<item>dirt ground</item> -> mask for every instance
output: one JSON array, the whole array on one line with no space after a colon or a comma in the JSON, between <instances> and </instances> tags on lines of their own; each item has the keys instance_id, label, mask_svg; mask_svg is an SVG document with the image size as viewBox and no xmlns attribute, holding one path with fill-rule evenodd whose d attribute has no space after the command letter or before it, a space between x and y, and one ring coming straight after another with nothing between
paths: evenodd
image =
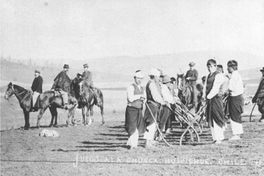
<instances>
[{"instance_id":1,"label":"dirt ground","mask_svg":"<svg viewBox=\"0 0 264 176\"><path fill-rule=\"evenodd\" d=\"M172 144L172 147L167 147L164 142L160 142L155 149L148 149L144 148L144 142L141 138L138 149L128 150L126 146L127 134L124 129L124 112L125 108L123 102L125 94L124 92L111 91L111 96L119 95L121 101L114 102L111 98L106 96L106 108L105 115L106 125L100 126L101 120L98 108L95 108L94 121L91 126L85 126L79 125L66 128L65 124L67 113L63 110L59 110L59 127L47 128L50 120L50 115L47 111L41 121L42 128L39 129L35 128L37 113L31 113L31 129L27 131L18 128L24 125L23 116L15 98L6 101L1 93L1 175L92 175L264 175L264 123L258 123L260 116L256 108L253 114L252 122L249 122L249 115L253 105L245 106L245 112L243 116L243 121L244 133L241 141L225 141L221 144L212 144L212 140L209 128L204 129L202 134L200 143L186 143L179 147L179 138L182 131L175 123L173 134L167 138L168 142ZM61 135L57 138L47 137L40 137L39 134L43 129L52 129L57 131ZM225 134L226 139L230 138L232 134L229 124ZM77 109L76 116L77 119L81 119L81 112Z\"/></svg>"}]
</instances>

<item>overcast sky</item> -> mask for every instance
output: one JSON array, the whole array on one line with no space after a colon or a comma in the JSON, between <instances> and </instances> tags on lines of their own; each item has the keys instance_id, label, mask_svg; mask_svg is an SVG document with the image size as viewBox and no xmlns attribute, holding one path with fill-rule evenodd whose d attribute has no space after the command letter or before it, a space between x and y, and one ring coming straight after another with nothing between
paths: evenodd
<instances>
[{"instance_id":1,"label":"overcast sky","mask_svg":"<svg viewBox=\"0 0 264 176\"><path fill-rule=\"evenodd\" d=\"M19 59L26 59L30 58L35 59L86 59L102 57L123 56L140 56L158 54L170 54L174 53L204 50L206 51L217 50L243 51L258 56L264 56L264 0L258 0L156 0L104 0L100 1L94 0L1 0L1 56L10 56Z\"/></svg>"}]
</instances>

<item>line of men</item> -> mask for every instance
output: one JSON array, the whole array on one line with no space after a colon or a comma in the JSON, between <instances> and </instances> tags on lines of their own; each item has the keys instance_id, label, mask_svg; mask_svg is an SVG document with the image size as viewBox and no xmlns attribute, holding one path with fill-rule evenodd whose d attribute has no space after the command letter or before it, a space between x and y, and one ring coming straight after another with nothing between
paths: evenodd
<instances>
[{"instance_id":1,"label":"line of men","mask_svg":"<svg viewBox=\"0 0 264 176\"><path fill-rule=\"evenodd\" d=\"M69 67L69 65L64 63L63 70L55 77L54 82L51 88L52 91L56 91L55 90L59 92L62 98L62 108L67 110L68 108L69 110L68 99L68 94L70 91L70 86L71 80L68 75ZM33 107L31 111L37 111L38 109L37 104L36 106L36 101L38 97L42 92L43 79L40 75L40 70L35 70L35 74L34 75L35 77L32 84L31 89L33 93ZM92 77L92 72L88 69L89 67L87 63L83 65L84 70L82 74L77 73L79 74L76 75L83 79L82 80L86 82L88 86L90 86L91 89L95 89L94 88ZM80 87L82 87L81 84Z\"/></svg>"},{"instance_id":2,"label":"line of men","mask_svg":"<svg viewBox=\"0 0 264 176\"><path fill-rule=\"evenodd\" d=\"M127 104L125 116L125 128L128 134L128 139L127 144L130 149L137 148L139 136L142 135L145 140L145 147L154 147L156 143L154 139L157 130L156 125L158 124L159 129L164 133L169 126L165 124L172 119L168 117L172 115L171 109L175 106L175 102L178 101L176 92L173 86L172 81L167 75L163 76L161 71L157 69L152 69L149 75L150 78L146 86L145 92L141 84L142 80L144 76L141 70L137 70L134 75L134 83L128 86L127 91ZM224 72L217 69L217 62L213 59L209 59L206 65L209 72L208 76L204 79L205 85L203 91L203 100L207 103L206 113L207 121L210 127L213 139L213 142L219 144L224 140L224 132L227 124L227 120L224 116L223 103L224 87L228 87L229 100L228 104L231 127L233 132L233 137L229 140L239 140L243 130L241 116L243 112L243 95L244 89L242 79L238 71L238 64L235 60L231 60L227 63L228 71L230 75L227 86L227 77L222 73ZM196 81L199 73L193 69L194 64L193 62L189 64L191 72L187 77L189 80ZM143 105L147 105L143 117Z\"/></svg>"}]
</instances>

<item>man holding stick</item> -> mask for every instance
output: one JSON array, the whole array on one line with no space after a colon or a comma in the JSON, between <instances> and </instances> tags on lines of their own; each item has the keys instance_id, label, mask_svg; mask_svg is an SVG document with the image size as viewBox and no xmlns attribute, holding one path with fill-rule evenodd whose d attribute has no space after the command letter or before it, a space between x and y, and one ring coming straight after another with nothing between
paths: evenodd
<instances>
[{"instance_id":1,"label":"man holding stick","mask_svg":"<svg viewBox=\"0 0 264 176\"><path fill-rule=\"evenodd\" d=\"M144 118L146 126L146 131L144 134L144 139L146 139L145 147L153 147L154 145L154 137L156 130L156 122L158 115L159 117L159 112L162 105L166 105L162 97L161 92L161 87L159 82L160 78L160 71L157 69L151 69L150 78L150 79L146 86L146 94L147 100L146 105L147 107L145 111Z\"/></svg>"},{"instance_id":2,"label":"man holding stick","mask_svg":"<svg viewBox=\"0 0 264 176\"><path fill-rule=\"evenodd\" d=\"M143 74L141 70L137 70L134 75L134 83L128 86L127 91L127 104L125 116L125 128L128 134L128 138L127 145L128 145L130 149L137 148L138 144L138 139L140 134L143 134L144 130L144 124L142 111L143 107L143 103L145 99L144 89L143 88L140 84L141 84L143 78Z\"/></svg>"}]
</instances>

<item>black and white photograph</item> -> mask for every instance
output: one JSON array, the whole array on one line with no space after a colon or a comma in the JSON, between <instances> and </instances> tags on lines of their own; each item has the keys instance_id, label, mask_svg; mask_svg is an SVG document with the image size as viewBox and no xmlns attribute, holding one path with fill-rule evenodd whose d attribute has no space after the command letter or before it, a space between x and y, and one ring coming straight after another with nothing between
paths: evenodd
<instances>
[{"instance_id":1,"label":"black and white photograph","mask_svg":"<svg viewBox=\"0 0 264 176\"><path fill-rule=\"evenodd\" d=\"M211 176L264 176L264 0L258 0L34 0L0 0L0 51L1 55L0 86L0 175L7 176L19 175L24 176L68 175L151 176L194 176L198 175Z\"/></svg>"}]
</instances>

